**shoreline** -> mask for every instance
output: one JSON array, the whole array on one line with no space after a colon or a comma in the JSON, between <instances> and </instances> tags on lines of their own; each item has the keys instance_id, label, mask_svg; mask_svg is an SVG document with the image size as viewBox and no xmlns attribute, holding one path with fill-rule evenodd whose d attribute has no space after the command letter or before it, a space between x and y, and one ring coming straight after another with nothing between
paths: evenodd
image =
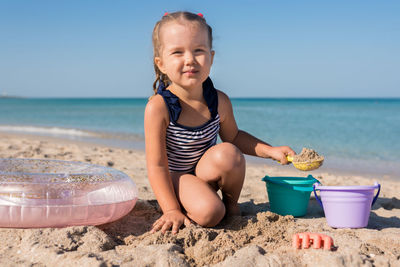
<instances>
[{"instance_id":1,"label":"shoreline","mask_svg":"<svg viewBox=\"0 0 400 267\"><path fill-rule=\"evenodd\" d=\"M90 136L79 136L57 135L30 133L0 131L0 137L4 135L41 140L41 141L52 140L63 143L71 143L69 144L78 143L84 145L108 147L119 149L123 149L136 151L144 153L145 151L145 147L144 140L140 140L139 138L120 138L107 133L96 133L96 135ZM330 167L326 165L327 160L326 158L324 164L319 169L308 172L298 171L294 168L292 164L286 165L281 165L273 160L260 158L253 156L245 155L246 161L247 164L254 165L259 167L266 166L280 170L283 172L290 172L294 171L294 175L299 176L306 176L310 174L314 176L320 176L327 173L332 175L351 176L361 176L379 181L384 180L400 181L400 174L394 173L383 173L378 171L374 172L366 170L360 170L345 168L341 169L337 167ZM359 169L363 169L361 166Z\"/></svg>"}]
</instances>

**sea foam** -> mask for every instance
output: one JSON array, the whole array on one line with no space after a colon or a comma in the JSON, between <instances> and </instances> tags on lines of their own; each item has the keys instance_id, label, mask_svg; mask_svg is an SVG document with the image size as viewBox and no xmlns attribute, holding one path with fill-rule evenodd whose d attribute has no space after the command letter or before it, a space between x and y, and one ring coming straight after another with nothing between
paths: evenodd
<instances>
[{"instance_id":1,"label":"sea foam","mask_svg":"<svg viewBox=\"0 0 400 267\"><path fill-rule=\"evenodd\" d=\"M97 135L94 133L89 132L76 129L67 128L55 127L49 127L27 126L19 126L5 125L1 125L0 127L0 131L7 132L29 133L43 134L48 135L58 135L77 136L92 137Z\"/></svg>"}]
</instances>

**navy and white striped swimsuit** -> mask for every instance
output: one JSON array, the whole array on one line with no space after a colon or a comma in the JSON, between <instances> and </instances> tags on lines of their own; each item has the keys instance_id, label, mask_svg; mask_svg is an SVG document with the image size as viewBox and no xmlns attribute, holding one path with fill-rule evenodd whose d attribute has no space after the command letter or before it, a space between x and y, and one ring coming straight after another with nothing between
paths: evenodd
<instances>
[{"instance_id":1,"label":"navy and white striped swimsuit","mask_svg":"<svg viewBox=\"0 0 400 267\"><path fill-rule=\"evenodd\" d=\"M198 127L190 127L181 125L177 122L181 111L181 107L179 102L179 98L170 91L165 89L165 85L161 82L157 93L162 96L168 108L170 121L166 133L166 147L168 159L169 170L176 172L185 172L189 173L194 171L197 164L201 157L208 149L216 144L218 134L220 127L220 119L218 113L218 99L217 92L212 83L211 79L209 77L203 84L203 96L205 99L209 110L211 114L211 119L204 124Z\"/></svg>"}]
</instances>

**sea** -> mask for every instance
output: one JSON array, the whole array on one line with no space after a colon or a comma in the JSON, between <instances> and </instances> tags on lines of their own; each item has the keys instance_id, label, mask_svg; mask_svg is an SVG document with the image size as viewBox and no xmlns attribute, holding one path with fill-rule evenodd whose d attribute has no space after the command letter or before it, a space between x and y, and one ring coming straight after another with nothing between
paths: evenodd
<instances>
[{"instance_id":1,"label":"sea","mask_svg":"<svg viewBox=\"0 0 400 267\"><path fill-rule=\"evenodd\" d=\"M387 178L400 180L400 98L389 99L373 98L364 99L300 98L232 98L232 102L235 118L239 128L274 146L289 145L299 154L303 147L314 149L326 158L320 170L367 175L381 179ZM0 132L42 135L89 142L130 149L144 149L144 135L143 118L147 98L48 98L44 99L32 98L0 98ZM255 162L264 162L269 165L278 164L270 160L249 158Z\"/></svg>"}]
</instances>

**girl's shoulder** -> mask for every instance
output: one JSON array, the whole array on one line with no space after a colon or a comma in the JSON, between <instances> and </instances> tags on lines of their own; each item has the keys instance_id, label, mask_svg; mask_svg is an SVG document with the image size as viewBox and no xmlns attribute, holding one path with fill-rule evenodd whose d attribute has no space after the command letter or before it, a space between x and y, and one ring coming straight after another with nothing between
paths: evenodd
<instances>
[{"instance_id":1,"label":"girl's shoulder","mask_svg":"<svg viewBox=\"0 0 400 267\"><path fill-rule=\"evenodd\" d=\"M218 99L218 112L221 119L221 121L222 121L231 114L232 110L232 105L229 96L222 91L217 89Z\"/></svg>"},{"instance_id":2,"label":"girl's shoulder","mask_svg":"<svg viewBox=\"0 0 400 267\"><path fill-rule=\"evenodd\" d=\"M162 96L158 94L151 96L148 101L146 105L146 109L150 108L151 109L156 109L165 108L165 106L164 101Z\"/></svg>"},{"instance_id":3,"label":"girl's shoulder","mask_svg":"<svg viewBox=\"0 0 400 267\"><path fill-rule=\"evenodd\" d=\"M231 104L231 103L230 99L228 95L222 91L218 89L216 89L218 97L218 109L226 107L227 105L230 106Z\"/></svg>"},{"instance_id":4,"label":"girl's shoulder","mask_svg":"<svg viewBox=\"0 0 400 267\"><path fill-rule=\"evenodd\" d=\"M218 89L216 89L218 97L219 102L230 101L228 95L222 91Z\"/></svg>"},{"instance_id":5,"label":"girl's shoulder","mask_svg":"<svg viewBox=\"0 0 400 267\"><path fill-rule=\"evenodd\" d=\"M146 105L145 112L145 119L148 118L154 120L154 118L158 118L167 121L169 121L168 112L167 105L166 107L163 97L158 94L151 97Z\"/></svg>"}]
</instances>

